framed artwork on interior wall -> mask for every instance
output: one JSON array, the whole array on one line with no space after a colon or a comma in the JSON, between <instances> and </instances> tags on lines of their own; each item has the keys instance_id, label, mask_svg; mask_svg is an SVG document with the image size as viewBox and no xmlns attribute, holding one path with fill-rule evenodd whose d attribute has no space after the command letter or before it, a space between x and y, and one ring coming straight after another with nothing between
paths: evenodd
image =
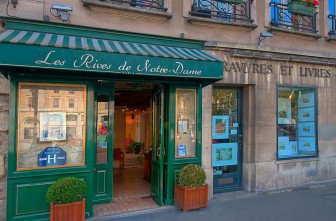
<instances>
[{"instance_id":1,"label":"framed artwork on interior wall","mask_svg":"<svg viewBox=\"0 0 336 221\"><path fill-rule=\"evenodd\" d=\"M40 141L44 142L53 141L57 141L66 140L66 113L64 112L41 112L40 115Z\"/></svg>"},{"instance_id":2,"label":"framed artwork on interior wall","mask_svg":"<svg viewBox=\"0 0 336 221\"><path fill-rule=\"evenodd\" d=\"M229 116L228 116L217 115L212 117L212 139L228 139L229 137Z\"/></svg>"},{"instance_id":3,"label":"framed artwork on interior wall","mask_svg":"<svg viewBox=\"0 0 336 221\"><path fill-rule=\"evenodd\" d=\"M282 98L278 98L278 124L290 124L291 122L292 117L291 116L291 101L290 99Z\"/></svg>"},{"instance_id":4,"label":"framed artwork on interior wall","mask_svg":"<svg viewBox=\"0 0 336 221\"><path fill-rule=\"evenodd\" d=\"M212 167L219 166L235 165L237 164L237 160L238 152L237 154L238 148L238 147L237 143L219 143L215 144L212 144Z\"/></svg>"},{"instance_id":5,"label":"framed artwork on interior wall","mask_svg":"<svg viewBox=\"0 0 336 221\"><path fill-rule=\"evenodd\" d=\"M299 123L298 126L298 136L315 136L315 122L302 122L304 123Z\"/></svg>"},{"instance_id":6,"label":"framed artwork on interior wall","mask_svg":"<svg viewBox=\"0 0 336 221\"><path fill-rule=\"evenodd\" d=\"M291 155L292 151L290 148L289 137L290 136L281 136L283 137L278 137L278 156L284 156Z\"/></svg>"},{"instance_id":7,"label":"framed artwork on interior wall","mask_svg":"<svg viewBox=\"0 0 336 221\"><path fill-rule=\"evenodd\" d=\"M304 94L301 94L301 96L299 96L298 101L298 108L310 107L315 105L314 97L314 93L308 93Z\"/></svg>"},{"instance_id":8,"label":"framed artwork on interior wall","mask_svg":"<svg viewBox=\"0 0 336 221\"><path fill-rule=\"evenodd\" d=\"M299 108L298 111L298 122L304 122L315 121L314 112L314 107L310 107L306 108Z\"/></svg>"},{"instance_id":9,"label":"framed artwork on interior wall","mask_svg":"<svg viewBox=\"0 0 336 221\"><path fill-rule=\"evenodd\" d=\"M302 151L315 151L316 146L315 143L316 140L315 137L299 137L299 150Z\"/></svg>"}]
</instances>

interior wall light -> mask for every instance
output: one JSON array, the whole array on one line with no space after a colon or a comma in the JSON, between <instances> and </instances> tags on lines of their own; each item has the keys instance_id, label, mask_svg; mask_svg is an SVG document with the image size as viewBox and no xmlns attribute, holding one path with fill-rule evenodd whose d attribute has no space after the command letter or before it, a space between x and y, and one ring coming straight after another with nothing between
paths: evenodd
<instances>
[{"instance_id":1,"label":"interior wall light","mask_svg":"<svg viewBox=\"0 0 336 221\"><path fill-rule=\"evenodd\" d=\"M273 34L269 32L261 32L259 36L258 46L264 46L264 44L263 40L269 37L273 37Z\"/></svg>"},{"instance_id":2,"label":"interior wall light","mask_svg":"<svg viewBox=\"0 0 336 221\"><path fill-rule=\"evenodd\" d=\"M64 22L70 22L70 16L69 12L72 11L72 6L68 5L56 4L52 4L51 6L50 13L54 16L60 19Z\"/></svg>"}]
</instances>

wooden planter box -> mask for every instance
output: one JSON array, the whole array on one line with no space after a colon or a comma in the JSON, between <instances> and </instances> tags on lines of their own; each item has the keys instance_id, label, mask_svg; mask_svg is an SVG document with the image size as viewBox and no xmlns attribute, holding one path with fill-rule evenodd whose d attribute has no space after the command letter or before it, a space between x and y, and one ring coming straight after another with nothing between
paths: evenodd
<instances>
[{"instance_id":1,"label":"wooden planter box","mask_svg":"<svg viewBox=\"0 0 336 221\"><path fill-rule=\"evenodd\" d=\"M287 4L288 9L288 12L295 14L306 16L313 16L317 13L316 12L317 7L309 6L302 4L299 2L292 2L292 1Z\"/></svg>"},{"instance_id":2,"label":"wooden planter box","mask_svg":"<svg viewBox=\"0 0 336 221\"><path fill-rule=\"evenodd\" d=\"M85 219L85 199L84 199L80 202L78 202L66 204L57 204L59 205L50 204L50 221L84 221Z\"/></svg>"},{"instance_id":3,"label":"wooden planter box","mask_svg":"<svg viewBox=\"0 0 336 221\"><path fill-rule=\"evenodd\" d=\"M218 0L218 2L228 3L233 4L240 4L244 1L242 0Z\"/></svg>"},{"instance_id":4,"label":"wooden planter box","mask_svg":"<svg viewBox=\"0 0 336 221\"><path fill-rule=\"evenodd\" d=\"M208 205L208 185L198 188L184 188L178 187L176 183L175 186L175 196L174 200L175 206L176 206L184 211L187 211L202 208L206 208Z\"/></svg>"}]
</instances>

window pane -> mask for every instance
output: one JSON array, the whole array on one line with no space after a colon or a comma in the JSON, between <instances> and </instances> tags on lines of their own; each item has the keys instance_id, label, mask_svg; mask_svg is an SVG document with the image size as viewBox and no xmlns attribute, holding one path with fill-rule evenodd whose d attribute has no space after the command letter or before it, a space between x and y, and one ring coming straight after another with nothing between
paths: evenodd
<instances>
[{"instance_id":1,"label":"window pane","mask_svg":"<svg viewBox=\"0 0 336 221\"><path fill-rule=\"evenodd\" d=\"M239 129L238 116L238 89L217 88L213 88L212 97L212 150L213 158L212 162L214 174L214 176L220 176L223 174L227 174L231 173L238 172L239 168L238 161L238 133Z\"/></svg>"},{"instance_id":2,"label":"window pane","mask_svg":"<svg viewBox=\"0 0 336 221\"><path fill-rule=\"evenodd\" d=\"M317 132L316 123L316 90L311 88L278 87L278 109L277 116L278 124L277 128L278 144L277 146L278 158L284 159L285 158L317 156L317 141L316 136Z\"/></svg>"},{"instance_id":3,"label":"window pane","mask_svg":"<svg viewBox=\"0 0 336 221\"><path fill-rule=\"evenodd\" d=\"M18 138L17 149L18 159L17 166L18 170L27 169L38 169L48 167L59 167L84 165L84 160L85 146L84 142L85 138L81 132L85 127L85 121L78 121L77 116L85 116L86 98L86 87L82 85L38 84L30 83L19 83L18 121L18 127L17 134ZM76 91L75 98L78 108L70 113L68 109L59 107L59 101L67 101L66 92L70 89ZM27 105L25 98L30 95L32 98L31 105ZM53 98L55 91L59 92L58 98Z\"/></svg>"},{"instance_id":4,"label":"window pane","mask_svg":"<svg viewBox=\"0 0 336 221\"><path fill-rule=\"evenodd\" d=\"M176 94L176 125L175 132L176 130L175 139L176 146L175 157L196 157L196 89L177 89Z\"/></svg>"},{"instance_id":5,"label":"window pane","mask_svg":"<svg viewBox=\"0 0 336 221\"><path fill-rule=\"evenodd\" d=\"M104 95L100 95L99 97L98 95L97 108L97 137L97 151L96 162L99 163L105 163L107 162L107 158L108 138L108 128L109 122L108 101L108 96Z\"/></svg>"}]
</instances>

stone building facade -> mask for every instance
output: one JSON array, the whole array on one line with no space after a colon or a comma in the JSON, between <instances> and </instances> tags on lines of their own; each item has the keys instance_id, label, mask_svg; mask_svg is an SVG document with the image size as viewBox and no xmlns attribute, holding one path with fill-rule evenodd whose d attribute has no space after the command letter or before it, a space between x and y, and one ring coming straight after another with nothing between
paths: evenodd
<instances>
[{"instance_id":1,"label":"stone building facade","mask_svg":"<svg viewBox=\"0 0 336 221\"><path fill-rule=\"evenodd\" d=\"M115 73L123 74L124 81L164 85L168 87L165 96L171 100L166 114L172 116L179 104L174 100L179 92L197 91L199 104L197 113L202 113L197 120L183 119L175 120L179 115L167 118L164 126L178 124L168 129L165 151L168 155L165 182L163 193L164 204L173 204L173 185L176 174L183 164L190 162L201 164L206 171L210 199L216 193L236 190L255 191L265 191L336 180L335 143L336 119L333 113L336 104L333 97L335 93L336 61L335 0L322 1L312 14L290 11L287 0L255 1L250 0L236 1L202 0L106 1L93 0L69 1L26 1L22 0L15 4L0 1L0 14L3 24L2 31L15 30L0 40L3 45L13 45L26 48L35 47L38 52L32 56L35 60L24 59L7 64L3 60L7 57L0 55L1 74L0 89L0 122L9 122L10 79L13 83L12 93L18 90L17 82L40 82L32 76L42 77L42 82L53 83L84 82L88 88L87 104L94 104L93 94L100 93L100 83L105 80L112 84L123 80ZM6 204L7 179L15 185L29 182L16 177L14 172L17 168L16 162L9 162L16 156L15 129L8 137L9 123L1 123L0 128L0 207ZM180 79L168 75L168 69L161 65L151 66L147 61L135 71L125 62L116 70L108 72L109 64L101 63L100 59L111 62L104 53L115 55L138 56L160 58L177 59L179 66L171 70L184 74ZM219 78L203 76L196 70L182 70L182 60L197 60L203 51L207 53L202 55L216 58L203 58L209 67L213 67L219 58L223 63L223 75ZM94 158L88 153L95 150L86 149L86 172L79 171L85 179L93 179ZM184 159L186 147L177 140L188 134L189 143L197 143L192 157ZM89 62L78 65L80 52L87 52L86 59L92 58ZM61 7L72 7L67 12L57 11L52 4L65 4ZM15 202L11 200L10 217L26 218L13 212ZM46 43L33 33L47 38L48 34L53 34L52 40ZM63 54L64 60L54 60L53 53ZM120 52L112 46L111 41L124 47ZM34 183L41 182L42 177L28 181ZM13 158L8 157L9 149L15 152ZM75 68L67 66L72 58ZM44 178L49 182L54 181L57 177ZM192 49L193 58L184 49ZM144 70L157 73L153 74L143 73ZM90 137L90 128L86 127L88 137ZM34 213L34 209L20 209ZM55 52L46 53L46 47ZM78 76L79 71L84 71L83 76ZM116 138L115 143L125 143ZM93 125L92 121L88 117L89 126ZM140 73L140 78L131 78ZM89 208L94 203L91 197ZM94 61L92 54L99 58ZM177 55L169 50L177 50ZM93 115L88 108L88 116ZM13 106L17 100L13 97Z\"/></svg>"}]
</instances>

